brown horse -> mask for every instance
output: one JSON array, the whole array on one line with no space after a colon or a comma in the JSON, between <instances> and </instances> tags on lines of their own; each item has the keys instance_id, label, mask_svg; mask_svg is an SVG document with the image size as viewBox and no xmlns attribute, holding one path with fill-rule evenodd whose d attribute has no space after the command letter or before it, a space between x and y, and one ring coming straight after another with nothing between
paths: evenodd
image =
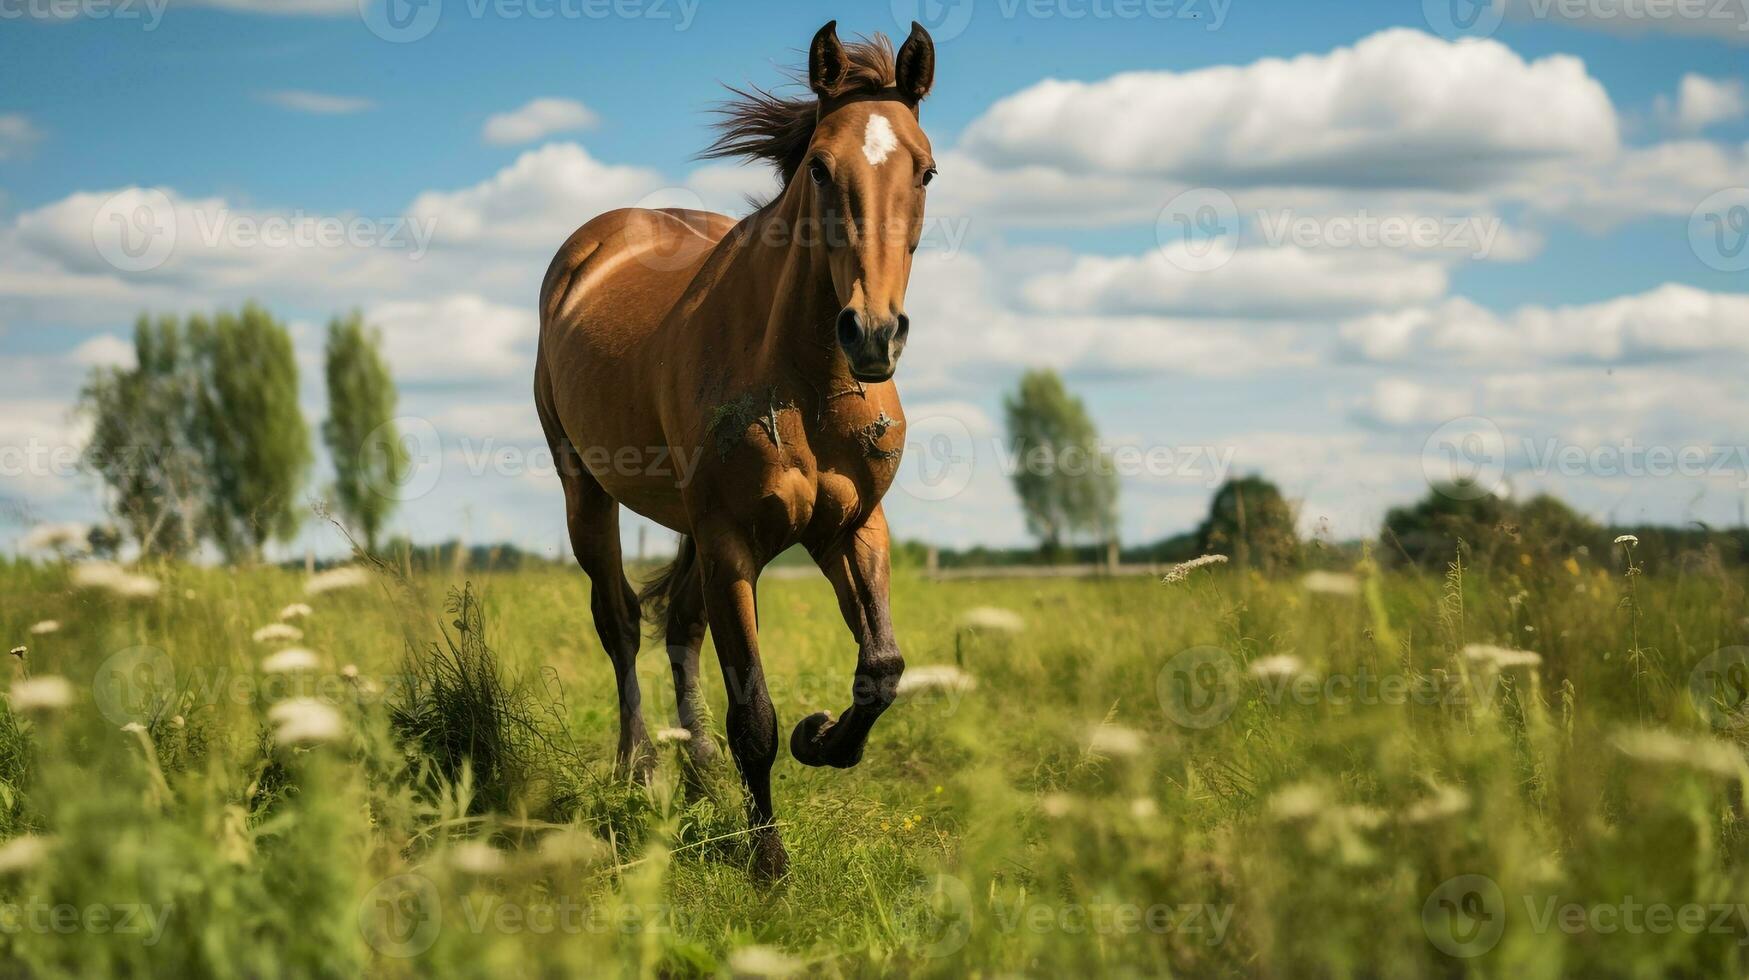
<instances>
[{"instance_id":1,"label":"brown horse","mask_svg":"<svg viewBox=\"0 0 1749 980\"><path fill-rule=\"evenodd\" d=\"M880 502L898 467L905 420L891 379L908 334L904 298L935 163L917 114L934 76L934 45L917 23L895 56L884 37L842 45L833 22L811 41L805 78L813 96L787 100L755 88L724 107L720 137L705 156L762 158L779 169L784 185L775 198L739 223L721 215L682 209L613 211L587 222L560 248L543 281L534 399L563 483L572 551L592 582L592 618L616 672L621 716L617 759L622 771L643 774L653 758L641 717L636 661L641 605L662 611L680 715L697 765L714 753L699 717L698 657L708 624L728 691L727 740L748 794L756 875L781 877L788 861L774 821L769 773L778 753L778 725L760 664L755 587L764 564L795 543L805 547L831 583L858 647L851 706L836 718L822 711L800 721L790 739L791 753L804 765L855 766L877 717L892 703L903 666L888 611L888 529ZM639 596L623 573L618 514L620 504L684 535L676 561Z\"/></svg>"}]
</instances>

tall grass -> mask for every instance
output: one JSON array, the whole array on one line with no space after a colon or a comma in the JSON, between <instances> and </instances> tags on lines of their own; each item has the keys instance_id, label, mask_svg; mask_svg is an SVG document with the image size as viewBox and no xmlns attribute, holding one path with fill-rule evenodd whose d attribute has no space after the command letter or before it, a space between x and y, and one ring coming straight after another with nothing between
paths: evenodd
<instances>
[{"instance_id":1,"label":"tall grass","mask_svg":"<svg viewBox=\"0 0 1749 980\"><path fill-rule=\"evenodd\" d=\"M612 778L616 703L610 667L595 641L581 576L545 569L478 577L472 590L439 577L304 597L302 577L278 570L144 569L163 583L156 597L127 599L74 587L63 567L0 569L0 633L27 650L13 673L69 680L71 705L0 711L0 960L20 975L409 975L785 973L1594 976L1740 975L1749 968L1743 743L1745 581L1722 569L1641 569L1631 578L1581 557L1482 575L1458 565L1442 576L1361 568L1310 587L1224 568L1198 569L1180 581L931 583L900 577L892 603L910 666L953 665L976 683L913 689L881 722L860 768L819 771L780 758L774 786L793 871L780 887L760 889L747 877L741 805L728 776L701 790L683 779L683 746L669 744L648 787ZM825 582L772 580L761 587L762 648L781 724L844 700L856 654ZM253 633L296 599L314 607L297 625L315 668L269 674ZM651 730L674 721L666 657L648 650L639 664ZM285 711L314 702L337 727L296 738ZM722 686L705 684L720 729Z\"/></svg>"}]
</instances>

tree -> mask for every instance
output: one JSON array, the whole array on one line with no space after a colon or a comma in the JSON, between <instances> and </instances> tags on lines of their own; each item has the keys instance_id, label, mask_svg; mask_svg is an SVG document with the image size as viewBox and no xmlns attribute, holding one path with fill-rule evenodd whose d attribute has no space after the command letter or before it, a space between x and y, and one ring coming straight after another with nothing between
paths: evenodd
<instances>
[{"instance_id":1,"label":"tree","mask_svg":"<svg viewBox=\"0 0 1749 980\"><path fill-rule=\"evenodd\" d=\"M1196 533L1198 551L1203 554L1221 554L1229 556L1234 564L1272 572L1298 564L1300 552L1295 509L1274 484L1256 475L1228 480L1220 487L1211 501L1209 514Z\"/></svg>"},{"instance_id":2,"label":"tree","mask_svg":"<svg viewBox=\"0 0 1749 980\"><path fill-rule=\"evenodd\" d=\"M1097 431L1081 400L1070 394L1055 371L1027 371L1015 393L1004 401L1007 429L1018 461L1012 478L1030 529L1047 552L1059 551L1065 539L1082 532L1109 539L1116 527L1117 477L1108 455L1098 445Z\"/></svg>"},{"instance_id":3,"label":"tree","mask_svg":"<svg viewBox=\"0 0 1749 980\"><path fill-rule=\"evenodd\" d=\"M134 330L135 364L132 368L96 368L81 393L80 410L92 420L92 435L83 456L84 465L101 479L109 491L109 508L144 556L182 556L195 547L206 488L201 449L194 440L194 413L198 398L199 382L182 328L175 317L160 318L155 324L142 314Z\"/></svg>"},{"instance_id":4,"label":"tree","mask_svg":"<svg viewBox=\"0 0 1749 980\"><path fill-rule=\"evenodd\" d=\"M202 448L208 488L204 530L230 560L255 560L268 540L290 540L300 523L295 498L312 460L308 429L298 405L298 372L290 337L284 326L252 302L238 314L220 313L210 322L198 316L189 319L188 334L200 381L194 424L197 442Z\"/></svg>"},{"instance_id":5,"label":"tree","mask_svg":"<svg viewBox=\"0 0 1749 980\"><path fill-rule=\"evenodd\" d=\"M368 549L374 552L380 531L395 502L387 490L398 485L409 459L393 422L397 396L390 372L380 353L380 335L367 328L357 311L346 318L336 318L329 323L325 353L325 373L330 415L321 428L336 470L334 495L337 512L362 533Z\"/></svg>"},{"instance_id":6,"label":"tree","mask_svg":"<svg viewBox=\"0 0 1749 980\"><path fill-rule=\"evenodd\" d=\"M1383 552L1426 568L1441 569L1461 554L1465 564L1497 567L1526 562L1539 565L1567 558L1582 549L1605 553L1609 538L1603 529L1556 498L1542 493L1521 503L1462 482L1432 486L1427 496L1411 507L1392 508L1387 514L1382 531Z\"/></svg>"}]
</instances>

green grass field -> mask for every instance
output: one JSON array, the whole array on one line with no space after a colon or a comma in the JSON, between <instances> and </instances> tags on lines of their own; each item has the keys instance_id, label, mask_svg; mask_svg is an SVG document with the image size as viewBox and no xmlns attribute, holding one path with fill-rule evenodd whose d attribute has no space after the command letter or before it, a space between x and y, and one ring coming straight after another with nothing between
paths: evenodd
<instances>
[{"instance_id":1,"label":"green grass field","mask_svg":"<svg viewBox=\"0 0 1749 980\"><path fill-rule=\"evenodd\" d=\"M779 756L775 793L793 868L785 883L761 890L746 876L738 790L722 776L688 790L673 743L648 788L613 780L614 700L611 670L594 637L582 573L555 569L473 577L479 608L445 608L451 580L373 575L366 586L305 597L303 576L279 570L141 569L162 584L150 597L73 586L66 567L0 568L0 632L18 646L10 710L0 720L0 916L0 956L9 975L492 976L627 974L1370 976L1741 976L1749 968L1741 697L1749 631L1742 576L1704 567L1629 575L1616 563L1589 559L1492 578L1372 573L1311 584L1212 567L1178 581L896 582L892 606L909 666L954 665L972 680L909 692L882 720L858 769L819 771ZM808 712L845 706L855 651L824 580L765 581L760 596L763 653L783 733ZM650 729L674 724L665 653L651 640L640 660ZM251 638L294 602L308 602L300 640ZM718 732L725 696L708 647L704 672ZM1004 629L982 606L1018 613L1021 629Z\"/></svg>"}]
</instances>

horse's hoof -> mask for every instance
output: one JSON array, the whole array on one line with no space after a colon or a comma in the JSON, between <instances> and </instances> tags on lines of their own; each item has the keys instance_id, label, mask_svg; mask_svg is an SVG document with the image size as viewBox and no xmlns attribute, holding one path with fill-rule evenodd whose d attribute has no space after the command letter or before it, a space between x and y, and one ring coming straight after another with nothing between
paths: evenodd
<instances>
[{"instance_id":1,"label":"horse's hoof","mask_svg":"<svg viewBox=\"0 0 1749 980\"><path fill-rule=\"evenodd\" d=\"M770 885L781 881L788 873L789 859L776 829L767 828L755 833L753 839L754 851L751 871L754 881L762 885Z\"/></svg>"},{"instance_id":2,"label":"horse's hoof","mask_svg":"<svg viewBox=\"0 0 1749 980\"><path fill-rule=\"evenodd\" d=\"M829 712L821 711L808 716L798 723L792 732L790 745L792 754L798 761L808 766L819 767L849 768L855 766L860 760L861 755L860 746L853 752L844 752L832 739L833 718Z\"/></svg>"},{"instance_id":3,"label":"horse's hoof","mask_svg":"<svg viewBox=\"0 0 1749 980\"><path fill-rule=\"evenodd\" d=\"M827 754L820 736L833 722L830 712L820 711L803 718L793 729L790 744L792 755L798 761L808 766L819 767L828 765Z\"/></svg>"}]
</instances>

